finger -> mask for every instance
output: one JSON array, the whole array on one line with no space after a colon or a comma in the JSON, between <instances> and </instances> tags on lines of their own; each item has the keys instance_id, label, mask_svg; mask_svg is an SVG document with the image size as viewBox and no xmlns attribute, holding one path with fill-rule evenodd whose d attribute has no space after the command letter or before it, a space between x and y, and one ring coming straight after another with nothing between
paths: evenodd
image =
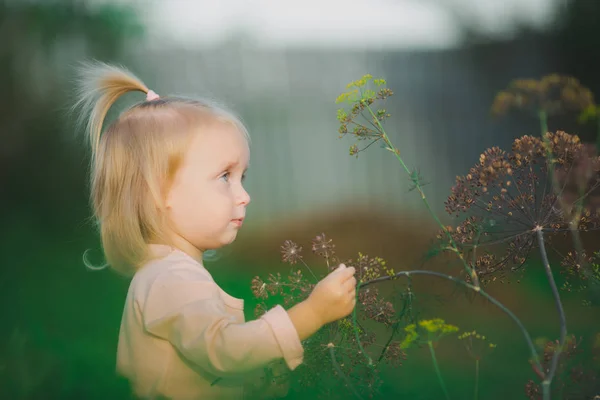
<instances>
[{"instance_id":1,"label":"finger","mask_svg":"<svg viewBox=\"0 0 600 400\"><path fill-rule=\"evenodd\" d=\"M338 267L330 271L327 276L338 276L342 271L346 269L346 267L344 264L340 264Z\"/></svg>"},{"instance_id":2,"label":"finger","mask_svg":"<svg viewBox=\"0 0 600 400\"><path fill-rule=\"evenodd\" d=\"M341 273L348 268L343 264L340 264L338 267L330 272L329 275L337 275Z\"/></svg>"},{"instance_id":3,"label":"finger","mask_svg":"<svg viewBox=\"0 0 600 400\"><path fill-rule=\"evenodd\" d=\"M356 297L356 288L354 287L350 287L352 288L349 288L347 292L351 295L351 296Z\"/></svg>"},{"instance_id":4,"label":"finger","mask_svg":"<svg viewBox=\"0 0 600 400\"><path fill-rule=\"evenodd\" d=\"M342 284L342 286L346 288L351 289L356 287L356 278L353 276L352 275L349 279L345 280Z\"/></svg>"},{"instance_id":5,"label":"finger","mask_svg":"<svg viewBox=\"0 0 600 400\"><path fill-rule=\"evenodd\" d=\"M342 286L347 292L355 291L356 289L355 279L353 278L343 283Z\"/></svg>"},{"instance_id":6,"label":"finger","mask_svg":"<svg viewBox=\"0 0 600 400\"><path fill-rule=\"evenodd\" d=\"M342 272L342 277L343 281L353 277L355 273L355 268L353 267L346 267Z\"/></svg>"}]
</instances>

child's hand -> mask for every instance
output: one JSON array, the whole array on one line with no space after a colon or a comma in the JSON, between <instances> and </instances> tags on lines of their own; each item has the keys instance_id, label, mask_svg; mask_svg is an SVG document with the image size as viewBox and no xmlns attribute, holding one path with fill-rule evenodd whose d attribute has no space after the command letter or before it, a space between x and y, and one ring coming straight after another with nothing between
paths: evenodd
<instances>
[{"instance_id":1,"label":"child's hand","mask_svg":"<svg viewBox=\"0 0 600 400\"><path fill-rule=\"evenodd\" d=\"M356 302L356 280L354 276L355 271L355 267L347 267L341 263L339 267L324 278L316 285L306 301L310 304L315 314L320 320L319 322L324 325L342 318L348 315L352 312Z\"/></svg>"}]
</instances>

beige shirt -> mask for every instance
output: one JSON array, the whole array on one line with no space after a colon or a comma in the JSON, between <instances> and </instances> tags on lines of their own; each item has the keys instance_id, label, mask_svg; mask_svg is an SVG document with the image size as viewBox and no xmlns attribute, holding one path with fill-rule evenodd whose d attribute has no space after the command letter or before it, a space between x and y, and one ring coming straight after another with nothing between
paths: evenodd
<instances>
[{"instance_id":1,"label":"beige shirt","mask_svg":"<svg viewBox=\"0 0 600 400\"><path fill-rule=\"evenodd\" d=\"M296 331L286 311L280 306L274 307L257 320L244 322L244 301L229 295L218 286L203 265L181 251L160 245L152 245L152 250L161 256L140 269L131 281L122 317L117 354L117 372L129 380L136 396L146 399L243 399L245 382L256 379L267 364L281 360L292 370L302 363L304 351Z\"/></svg>"}]
</instances>

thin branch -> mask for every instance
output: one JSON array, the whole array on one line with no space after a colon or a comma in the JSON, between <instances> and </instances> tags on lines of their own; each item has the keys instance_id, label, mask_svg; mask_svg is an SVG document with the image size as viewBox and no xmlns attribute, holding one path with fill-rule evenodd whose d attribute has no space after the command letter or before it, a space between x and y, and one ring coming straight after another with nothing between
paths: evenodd
<instances>
[{"instance_id":1,"label":"thin branch","mask_svg":"<svg viewBox=\"0 0 600 400\"><path fill-rule=\"evenodd\" d=\"M559 344L555 347L549 371L546 374L542 384L544 399L549 399L549 392L553 377L555 375L558 362L563 347L566 340L567 331L566 318L560 297L559 292L550 267L546 250L542 230L540 226L536 231L540 250L546 275L551 288L557 310L559 315L560 327L560 333Z\"/></svg>"},{"instance_id":2,"label":"thin branch","mask_svg":"<svg viewBox=\"0 0 600 400\"><path fill-rule=\"evenodd\" d=\"M530 349L533 363L541 370L543 370L539 360L539 356L529 333L523 324L514 313L513 313L501 303L482 289L457 278L436 271L418 270L414 270L410 271L402 271L395 274L381 277L359 284L358 290L373 284L390 280L403 276L410 277L413 275L427 275L439 277L462 285L476 292L498 307L514 321L520 329Z\"/></svg>"},{"instance_id":3,"label":"thin branch","mask_svg":"<svg viewBox=\"0 0 600 400\"><path fill-rule=\"evenodd\" d=\"M348 386L355 396L358 399L362 400L362 398L358 392L356 390L348 378L343 372L337 362L334 349L334 345L330 344L329 346L328 344L330 356L332 361L332 363L337 372L341 375L346 382Z\"/></svg>"}]
</instances>

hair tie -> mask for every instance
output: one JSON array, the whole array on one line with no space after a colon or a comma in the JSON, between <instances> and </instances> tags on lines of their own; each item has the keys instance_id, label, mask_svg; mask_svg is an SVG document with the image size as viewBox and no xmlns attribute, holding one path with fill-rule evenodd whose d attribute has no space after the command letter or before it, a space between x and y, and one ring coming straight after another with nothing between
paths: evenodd
<instances>
[{"instance_id":1,"label":"hair tie","mask_svg":"<svg viewBox=\"0 0 600 400\"><path fill-rule=\"evenodd\" d=\"M160 98L158 94L156 94L153 90L149 90L147 93L146 101L151 101L156 100Z\"/></svg>"}]
</instances>

